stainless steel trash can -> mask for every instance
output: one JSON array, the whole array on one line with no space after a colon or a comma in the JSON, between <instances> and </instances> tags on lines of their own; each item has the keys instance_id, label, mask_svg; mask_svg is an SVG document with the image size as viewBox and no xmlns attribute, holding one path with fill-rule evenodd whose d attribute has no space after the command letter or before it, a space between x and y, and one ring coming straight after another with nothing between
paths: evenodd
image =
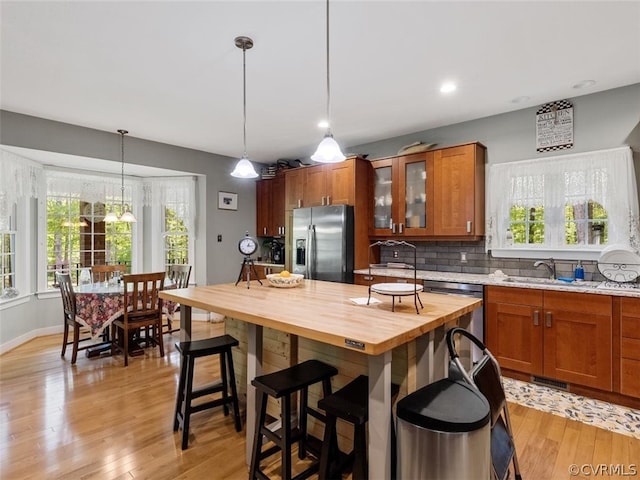
<instances>
[{"instance_id":1,"label":"stainless steel trash can","mask_svg":"<svg viewBox=\"0 0 640 480\"><path fill-rule=\"evenodd\" d=\"M427 480L431 479L446 480L475 479L486 480L490 478L491 459L490 448L490 408L486 399L478 390L466 383L446 378L428 385L405 397L397 403L397 476L398 480Z\"/></svg>"}]
</instances>

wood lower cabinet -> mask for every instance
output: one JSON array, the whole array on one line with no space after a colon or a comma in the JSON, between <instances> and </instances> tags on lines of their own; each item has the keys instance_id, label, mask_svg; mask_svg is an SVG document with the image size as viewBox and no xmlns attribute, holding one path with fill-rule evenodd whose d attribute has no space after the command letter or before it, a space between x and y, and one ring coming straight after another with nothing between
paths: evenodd
<instances>
[{"instance_id":1,"label":"wood lower cabinet","mask_svg":"<svg viewBox=\"0 0 640 480\"><path fill-rule=\"evenodd\" d=\"M255 273L257 273L259 279L266 279L267 274L279 273L284 269L284 265L275 264L273 265L255 265L255 272L251 272L251 279L256 281L256 277ZM247 279L243 277L243 281Z\"/></svg>"},{"instance_id":2,"label":"wood lower cabinet","mask_svg":"<svg viewBox=\"0 0 640 480\"><path fill-rule=\"evenodd\" d=\"M638 398L640 395L640 298L630 298L622 297L620 303L620 393Z\"/></svg>"},{"instance_id":3,"label":"wood lower cabinet","mask_svg":"<svg viewBox=\"0 0 640 480\"><path fill-rule=\"evenodd\" d=\"M503 368L606 391L612 391L612 300L611 296L546 290L489 286L486 290L486 316L485 320L487 346Z\"/></svg>"}]
</instances>

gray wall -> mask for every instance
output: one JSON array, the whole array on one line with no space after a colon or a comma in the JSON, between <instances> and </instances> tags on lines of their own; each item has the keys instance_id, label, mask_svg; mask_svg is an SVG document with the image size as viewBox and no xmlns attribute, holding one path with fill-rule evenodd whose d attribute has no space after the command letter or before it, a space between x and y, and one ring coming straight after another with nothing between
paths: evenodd
<instances>
[{"instance_id":1,"label":"gray wall","mask_svg":"<svg viewBox=\"0 0 640 480\"><path fill-rule=\"evenodd\" d=\"M134 132L127 137L126 163L173 169L202 176L205 191L200 201L198 212L198 236L203 240L197 246L196 259L198 271L197 283L208 284L235 281L243 258L237 250L237 242L248 229L252 233L255 229L255 181L235 179L229 175L237 160L227 157L136 138ZM121 162L119 135L115 132L106 132L0 110L0 144ZM34 297L28 303L0 311L0 347L13 339L25 338L35 330L47 331L53 327L62 325L59 312L59 299L45 299L39 300ZM218 191L238 192L238 211L218 210ZM36 265L34 260L31 274L34 279L31 291L35 291ZM222 234L222 242L217 242L217 234ZM33 245L34 258L37 250ZM90 169L90 164L82 167Z\"/></svg>"},{"instance_id":2,"label":"gray wall","mask_svg":"<svg viewBox=\"0 0 640 480\"><path fill-rule=\"evenodd\" d=\"M369 159L395 155L401 147L416 141L435 143L442 147L475 141L479 141L487 147L487 160L488 164L605 149L628 145L633 148L637 179L640 186L640 83L629 86L571 99L574 109L574 148L564 151L540 154L536 152L535 137L535 113L538 106L526 109L415 133L371 143L352 146L345 150L369 155ZM545 276L545 271L533 269L531 259L497 259L485 253L484 241L478 242L417 242L418 269L429 270L487 274L499 269L510 275ZM602 280L594 262L584 262L586 280ZM576 262L558 262L558 276L571 276ZM392 256L392 249L383 249L381 261L386 262L400 261ZM468 263L460 263L460 251L467 252ZM399 260L413 263L413 257Z\"/></svg>"}]
</instances>

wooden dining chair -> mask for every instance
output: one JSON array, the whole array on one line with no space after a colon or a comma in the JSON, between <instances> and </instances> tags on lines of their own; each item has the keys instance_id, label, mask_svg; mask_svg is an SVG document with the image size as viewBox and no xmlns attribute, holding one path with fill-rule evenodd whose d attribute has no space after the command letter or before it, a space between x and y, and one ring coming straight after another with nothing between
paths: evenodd
<instances>
[{"instance_id":1,"label":"wooden dining chair","mask_svg":"<svg viewBox=\"0 0 640 480\"><path fill-rule=\"evenodd\" d=\"M89 330L76 320L76 298L70 274L66 274L56 273L56 278L61 294L63 307L64 327L63 339L61 357L65 356L67 345L73 345L71 365L76 364L77 354L79 350L84 350L94 345L90 344L81 347L80 343L91 339L90 335L85 333ZM73 339L69 340L69 335L70 327L73 327Z\"/></svg>"},{"instance_id":2,"label":"wooden dining chair","mask_svg":"<svg viewBox=\"0 0 640 480\"><path fill-rule=\"evenodd\" d=\"M124 286L124 314L113 322L112 355L117 350L124 353L124 365L128 367L128 360L131 334L143 328L151 327L151 336L145 340L150 341L160 348L160 357L164 357L164 347L162 337L162 309L163 301L158 294L163 288L166 272L149 273L123 275L122 279Z\"/></svg>"},{"instance_id":3,"label":"wooden dining chair","mask_svg":"<svg viewBox=\"0 0 640 480\"><path fill-rule=\"evenodd\" d=\"M126 265L118 264L116 265L94 265L91 267L92 273L93 282L95 283L107 281L115 272L119 272L121 276L126 273L127 267Z\"/></svg>"},{"instance_id":4,"label":"wooden dining chair","mask_svg":"<svg viewBox=\"0 0 640 480\"><path fill-rule=\"evenodd\" d=\"M169 266L166 277L172 281L173 288L184 288L188 287L192 266L185 264L176 264ZM163 323L163 333L168 334L179 331L179 328L173 328L172 320L169 315L165 315L165 319ZM173 313L175 315L179 310L179 305Z\"/></svg>"}]
</instances>

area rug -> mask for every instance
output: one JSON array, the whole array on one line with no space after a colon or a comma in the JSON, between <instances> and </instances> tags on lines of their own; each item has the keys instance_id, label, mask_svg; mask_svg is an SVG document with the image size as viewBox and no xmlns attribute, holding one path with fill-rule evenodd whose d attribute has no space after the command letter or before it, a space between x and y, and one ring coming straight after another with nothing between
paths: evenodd
<instances>
[{"instance_id":1,"label":"area rug","mask_svg":"<svg viewBox=\"0 0 640 480\"><path fill-rule=\"evenodd\" d=\"M543 386L503 377L504 388L507 400L514 403L599 427L614 432L640 439L640 411Z\"/></svg>"}]
</instances>

